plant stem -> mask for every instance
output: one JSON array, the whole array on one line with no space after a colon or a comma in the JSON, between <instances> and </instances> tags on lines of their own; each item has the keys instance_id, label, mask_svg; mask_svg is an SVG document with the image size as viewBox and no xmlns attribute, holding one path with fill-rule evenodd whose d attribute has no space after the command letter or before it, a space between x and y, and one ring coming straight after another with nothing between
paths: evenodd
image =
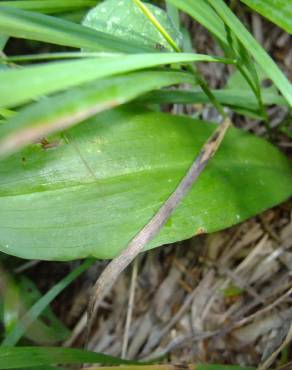
<instances>
[{"instance_id":1,"label":"plant stem","mask_svg":"<svg viewBox=\"0 0 292 370\"><path fill-rule=\"evenodd\" d=\"M218 149L231 123L228 117L218 127L207 140L200 152L187 172L177 187L153 217L134 237L127 246L115 259L111 261L103 271L93 287L93 291L90 297L88 307L88 318L86 330L86 346L88 343L94 318L101 302L111 289L119 276L125 269L153 238L157 235L181 201L186 195L198 178Z\"/></svg>"}]
</instances>

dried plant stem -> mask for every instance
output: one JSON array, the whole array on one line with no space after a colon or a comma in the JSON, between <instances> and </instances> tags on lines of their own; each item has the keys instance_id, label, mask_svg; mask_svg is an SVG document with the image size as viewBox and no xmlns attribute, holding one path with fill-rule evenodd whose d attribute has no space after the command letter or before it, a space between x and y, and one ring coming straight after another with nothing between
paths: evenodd
<instances>
[{"instance_id":1,"label":"dried plant stem","mask_svg":"<svg viewBox=\"0 0 292 370\"><path fill-rule=\"evenodd\" d=\"M153 238L158 234L174 210L186 195L217 150L221 143L232 122L227 118L222 123L212 134L206 142L198 155L182 180L174 191L153 217L138 233L129 243L125 249L115 259L110 262L101 274L94 286L88 305L88 318L86 330L86 346L88 342L92 326L98 307L113 285L119 276L124 270Z\"/></svg>"},{"instance_id":2,"label":"dried plant stem","mask_svg":"<svg viewBox=\"0 0 292 370\"><path fill-rule=\"evenodd\" d=\"M124 336L121 356L122 358L126 358L128 346L129 338L129 334L132 316L135 294L136 283L137 279L138 269L138 258L134 260L131 279L128 306L127 314L126 319Z\"/></svg>"},{"instance_id":3,"label":"dried plant stem","mask_svg":"<svg viewBox=\"0 0 292 370\"><path fill-rule=\"evenodd\" d=\"M290 327L287 335L284 341L278 349L272 353L270 357L262 364L258 367L258 370L267 370L272 364L276 359L279 354L292 340L292 323L290 323Z\"/></svg>"}]
</instances>

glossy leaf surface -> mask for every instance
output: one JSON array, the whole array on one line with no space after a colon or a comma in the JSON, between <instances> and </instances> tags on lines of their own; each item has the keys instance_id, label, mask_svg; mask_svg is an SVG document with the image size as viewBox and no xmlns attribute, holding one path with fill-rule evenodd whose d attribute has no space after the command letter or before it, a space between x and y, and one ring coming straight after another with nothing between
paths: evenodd
<instances>
[{"instance_id":1,"label":"glossy leaf surface","mask_svg":"<svg viewBox=\"0 0 292 370\"><path fill-rule=\"evenodd\" d=\"M89 256L108 258L115 256L154 214L172 192L215 126L201 121L151 112L143 112L141 108L125 108L103 113L60 136L57 148L46 149L36 144L0 163L0 250L6 253L26 258L57 260L67 260ZM201 176L196 184L157 237L147 248L184 239L203 232L211 232L228 227L256 214L288 198L292 191L291 185L292 179L291 165L284 156L269 143L241 131L231 129L215 157Z\"/></svg>"},{"instance_id":2,"label":"glossy leaf surface","mask_svg":"<svg viewBox=\"0 0 292 370\"><path fill-rule=\"evenodd\" d=\"M147 18L132 0L108 0L102 2L89 11L83 22L85 26L119 37L123 40L131 40L153 48L162 49L167 49L173 51L165 39ZM171 22L165 11L158 7L151 4L145 4L158 21L171 36L178 46L182 43L182 37L179 32Z\"/></svg>"}]
</instances>

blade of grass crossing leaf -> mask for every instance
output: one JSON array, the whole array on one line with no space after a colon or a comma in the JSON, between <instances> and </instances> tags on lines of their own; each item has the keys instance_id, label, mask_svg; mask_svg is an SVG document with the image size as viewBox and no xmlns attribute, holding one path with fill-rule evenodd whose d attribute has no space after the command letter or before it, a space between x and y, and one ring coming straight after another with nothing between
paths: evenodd
<instances>
[{"instance_id":1,"label":"blade of grass crossing leaf","mask_svg":"<svg viewBox=\"0 0 292 370\"><path fill-rule=\"evenodd\" d=\"M67 134L70 140L65 141L63 135L56 135L59 145L46 151L37 143L0 162L0 250L4 253L32 259L59 260L69 260L91 256L98 258L113 258L149 220L172 191L185 172L207 137L216 126L199 120L147 111L137 104L133 104L100 113L81 125L71 128ZM166 226L146 249L189 238L199 231L209 233L231 226L283 201L291 195L291 165L287 159L268 143L250 134L231 128L224 143L199 182L173 216L171 226ZM80 161L80 152L87 163Z\"/></svg>"},{"instance_id":2,"label":"blade of grass crossing leaf","mask_svg":"<svg viewBox=\"0 0 292 370\"><path fill-rule=\"evenodd\" d=\"M95 51L114 51L131 53L155 51L155 49L133 42L121 41L118 37L102 32L55 17L23 10L11 7L7 7L0 5L0 33L10 36L46 42L50 43L78 48L83 48Z\"/></svg>"},{"instance_id":3,"label":"blade of grass crossing leaf","mask_svg":"<svg viewBox=\"0 0 292 370\"><path fill-rule=\"evenodd\" d=\"M0 157L12 153L26 145L57 131L63 130L78 123L95 114L102 111L124 103L148 91L162 87L180 83L194 83L194 77L190 74L182 72L139 72L128 75L117 77L106 80L101 80L56 96L33 104L19 112L15 117L8 120L2 132L0 143Z\"/></svg>"},{"instance_id":4,"label":"blade of grass crossing leaf","mask_svg":"<svg viewBox=\"0 0 292 370\"><path fill-rule=\"evenodd\" d=\"M145 15L163 36L168 43L173 49L174 51L179 52L181 51L170 35L152 13L140 0L132 0L136 5Z\"/></svg>"},{"instance_id":5,"label":"blade of grass crossing leaf","mask_svg":"<svg viewBox=\"0 0 292 370\"><path fill-rule=\"evenodd\" d=\"M69 364L98 363L106 365L133 364L138 362L124 360L100 353L85 351L80 349L76 349L48 347L17 347L13 348L9 347L0 347L0 370L16 369L17 368L22 369L25 367L41 366L57 364Z\"/></svg>"},{"instance_id":6,"label":"blade of grass crossing leaf","mask_svg":"<svg viewBox=\"0 0 292 370\"><path fill-rule=\"evenodd\" d=\"M176 53L153 53L147 54L125 55L117 57L93 58L84 60L55 62L16 70L6 70L1 72L0 97L0 104L4 107L9 107L24 103L40 96L63 90L67 88L75 86L82 83L92 81L96 79L127 72L136 71L141 69L154 67L166 64L195 62L200 61L232 63L234 62L228 59L212 57L207 55Z\"/></svg>"},{"instance_id":7,"label":"blade of grass crossing leaf","mask_svg":"<svg viewBox=\"0 0 292 370\"><path fill-rule=\"evenodd\" d=\"M95 261L91 259L87 259L81 265L71 272L64 278L54 286L37 302L30 309L15 326L12 331L8 334L1 344L3 346L15 346L19 340L23 335L28 328L33 322L56 297L59 294L73 281L81 274L89 268ZM0 355L0 360L1 366L3 366L3 360ZM0 367L0 369L5 369L6 367ZM45 364L49 364L52 362L44 363Z\"/></svg>"},{"instance_id":8,"label":"blade of grass crossing leaf","mask_svg":"<svg viewBox=\"0 0 292 370\"><path fill-rule=\"evenodd\" d=\"M245 47L247 48L254 58L266 73L267 75L275 84L292 107L292 86L290 83L270 56L266 52L263 48L255 39L246 28L225 3L223 0L208 0L209 4L213 6L213 7L217 13L233 32Z\"/></svg>"},{"instance_id":9,"label":"blade of grass crossing leaf","mask_svg":"<svg viewBox=\"0 0 292 370\"><path fill-rule=\"evenodd\" d=\"M152 13L140 0L132 0L140 9L159 32L173 49L175 51L179 53L182 51L179 46L172 38ZM227 117L222 106L221 105L212 94L206 82L202 76L201 76L196 67L191 64L187 66L188 71L193 74L197 82L208 97L210 101L215 107L222 117Z\"/></svg>"}]
</instances>

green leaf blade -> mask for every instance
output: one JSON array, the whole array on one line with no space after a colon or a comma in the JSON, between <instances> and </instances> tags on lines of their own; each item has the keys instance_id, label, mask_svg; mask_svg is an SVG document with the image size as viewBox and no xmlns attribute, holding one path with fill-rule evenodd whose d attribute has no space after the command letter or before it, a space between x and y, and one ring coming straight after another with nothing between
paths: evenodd
<instances>
[{"instance_id":1,"label":"green leaf blade","mask_svg":"<svg viewBox=\"0 0 292 370\"><path fill-rule=\"evenodd\" d=\"M140 44L125 41L123 42L117 37L101 32L55 17L6 6L0 5L0 33L14 37L29 39L77 48L86 48L95 51L110 51L136 53L155 50Z\"/></svg>"},{"instance_id":2,"label":"green leaf blade","mask_svg":"<svg viewBox=\"0 0 292 370\"><path fill-rule=\"evenodd\" d=\"M38 366L62 363L66 364L101 363L107 365L115 365L131 363L131 362L102 354L100 353L91 352L78 349L47 347L18 347L14 348L6 347L0 347L0 369L11 369Z\"/></svg>"},{"instance_id":3,"label":"green leaf blade","mask_svg":"<svg viewBox=\"0 0 292 370\"><path fill-rule=\"evenodd\" d=\"M17 70L6 70L0 71L0 77L1 81L0 88L0 103L2 107L9 107L21 104L44 95L64 90L68 88L98 79L123 73L149 68L161 66L166 64L181 63L204 61L215 62L232 63L233 61L227 59L198 54L176 53L142 53L144 54L124 55L110 57L92 58L88 58L80 60L56 62L46 63L35 66L30 66Z\"/></svg>"},{"instance_id":4,"label":"green leaf blade","mask_svg":"<svg viewBox=\"0 0 292 370\"><path fill-rule=\"evenodd\" d=\"M182 72L139 72L117 77L107 79L84 85L80 88L76 88L65 92L65 93L34 103L20 111L17 115L8 120L2 129L0 141L0 158L16 151L26 145L38 141L40 138L75 125L84 120L104 110L123 104L148 91L159 88L180 83L194 83L194 79L192 75Z\"/></svg>"},{"instance_id":5,"label":"green leaf blade","mask_svg":"<svg viewBox=\"0 0 292 370\"><path fill-rule=\"evenodd\" d=\"M285 30L292 35L292 2L289 0L240 0L247 5L252 9L256 11Z\"/></svg>"},{"instance_id":6,"label":"green leaf blade","mask_svg":"<svg viewBox=\"0 0 292 370\"><path fill-rule=\"evenodd\" d=\"M175 188L215 126L191 119L179 117L124 108L103 113L66 133L57 148L45 150L38 145L34 145L0 163L0 248L2 252L26 258L54 260L67 260L92 256L99 258L111 258L117 255L134 235L145 225ZM235 129L231 129L217 154L162 231L147 248L185 239L202 232L212 232L231 226L283 201L291 195L291 184L292 178L291 165L283 155L267 142Z\"/></svg>"},{"instance_id":7,"label":"green leaf blade","mask_svg":"<svg viewBox=\"0 0 292 370\"><path fill-rule=\"evenodd\" d=\"M292 107L292 85L273 60L266 52L263 48L250 33L246 28L230 9L224 2L223 0L208 0L209 4L213 6L216 11L241 42L251 54L266 74L274 83L278 88L289 103Z\"/></svg>"}]
</instances>

